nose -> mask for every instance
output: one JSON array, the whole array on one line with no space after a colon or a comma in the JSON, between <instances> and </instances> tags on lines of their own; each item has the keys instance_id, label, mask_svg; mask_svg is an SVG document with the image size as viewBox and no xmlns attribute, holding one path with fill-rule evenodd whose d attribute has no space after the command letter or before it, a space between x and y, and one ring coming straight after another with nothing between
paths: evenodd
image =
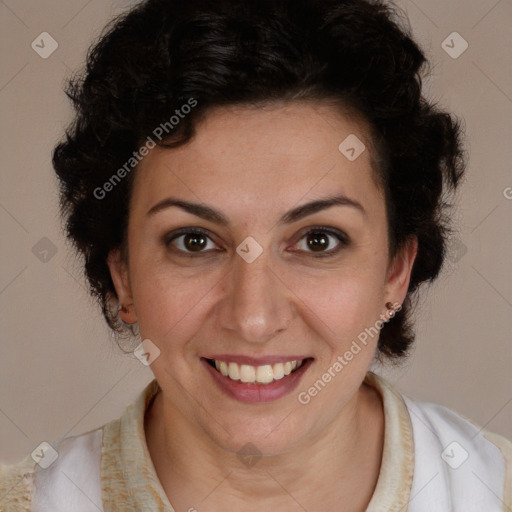
<instances>
[{"instance_id":1,"label":"nose","mask_svg":"<svg viewBox=\"0 0 512 512\"><path fill-rule=\"evenodd\" d=\"M291 322L295 313L292 291L285 285L274 270L270 268L268 251L264 251L255 261L249 263L235 253L232 269L225 278L224 288L225 294L218 306L218 313L222 328L233 331L233 335L248 342L261 344L269 341L279 333L287 329Z\"/></svg>"}]
</instances>

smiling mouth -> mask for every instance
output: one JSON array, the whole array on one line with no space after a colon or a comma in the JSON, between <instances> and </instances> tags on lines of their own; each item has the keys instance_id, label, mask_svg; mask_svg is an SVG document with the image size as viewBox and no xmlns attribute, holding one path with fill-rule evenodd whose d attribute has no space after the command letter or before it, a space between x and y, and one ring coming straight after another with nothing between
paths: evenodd
<instances>
[{"instance_id":1,"label":"smiling mouth","mask_svg":"<svg viewBox=\"0 0 512 512\"><path fill-rule=\"evenodd\" d=\"M231 380L249 384L255 384L266 385L271 384L284 378L297 370L307 361L311 358L300 360L296 360L258 366L255 366L211 359L206 359L207 362L221 374Z\"/></svg>"}]
</instances>

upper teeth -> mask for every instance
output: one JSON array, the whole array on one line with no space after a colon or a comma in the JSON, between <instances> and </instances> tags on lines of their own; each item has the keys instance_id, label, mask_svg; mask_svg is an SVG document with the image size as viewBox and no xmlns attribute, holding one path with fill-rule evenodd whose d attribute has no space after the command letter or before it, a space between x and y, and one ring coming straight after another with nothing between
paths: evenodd
<instances>
[{"instance_id":1,"label":"upper teeth","mask_svg":"<svg viewBox=\"0 0 512 512\"><path fill-rule=\"evenodd\" d=\"M234 362L227 362L214 360L216 369L226 376L233 380L239 380L245 383L255 383L268 384L275 380L279 380L301 366L303 362L302 360L298 361L296 360L283 363L276 363L272 365L253 366L244 364L240 365Z\"/></svg>"}]
</instances>

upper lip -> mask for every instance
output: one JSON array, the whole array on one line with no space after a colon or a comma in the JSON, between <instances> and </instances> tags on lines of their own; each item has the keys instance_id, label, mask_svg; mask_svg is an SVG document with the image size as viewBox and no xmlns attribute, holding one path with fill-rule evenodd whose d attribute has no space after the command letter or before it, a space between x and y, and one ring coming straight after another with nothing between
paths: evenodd
<instances>
[{"instance_id":1,"label":"upper lip","mask_svg":"<svg viewBox=\"0 0 512 512\"><path fill-rule=\"evenodd\" d=\"M299 355L272 355L260 357L255 357L243 355L227 354L215 354L217 355L204 356L205 359L209 359L227 362L233 362L235 363L253 366L261 366L294 361L300 361L308 358L311 356Z\"/></svg>"}]
</instances>

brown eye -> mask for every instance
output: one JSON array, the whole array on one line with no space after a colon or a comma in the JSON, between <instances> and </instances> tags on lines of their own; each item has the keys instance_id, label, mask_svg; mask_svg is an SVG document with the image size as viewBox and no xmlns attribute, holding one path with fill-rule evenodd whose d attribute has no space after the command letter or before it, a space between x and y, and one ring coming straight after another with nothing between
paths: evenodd
<instances>
[{"instance_id":1,"label":"brown eye","mask_svg":"<svg viewBox=\"0 0 512 512\"><path fill-rule=\"evenodd\" d=\"M308 234L306 238L307 242L307 246L313 251L317 252L318 251L322 251L329 246L329 240L328 236L324 233L320 232L315 232Z\"/></svg>"},{"instance_id":2,"label":"brown eye","mask_svg":"<svg viewBox=\"0 0 512 512\"><path fill-rule=\"evenodd\" d=\"M209 236L201 231L193 230L177 232L167 238L164 242L166 246L172 245L180 252L190 255L194 253L198 255L202 253L209 252L210 249L214 249L216 246L211 240ZM212 247L207 246L210 241Z\"/></svg>"},{"instance_id":3,"label":"brown eye","mask_svg":"<svg viewBox=\"0 0 512 512\"><path fill-rule=\"evenodd\" d=\"M304 250L305 252L314 253L313 256L324 257L332 256L338 253L341 249L349 244L348 237L342 232L324 229L314 229L307 232L300 240L298 244L304 246L299 250Z\"/></svg>"},{"instance_id":4,"label":"brown eye","mask_svg":"<svg viewBox=\"0 0 512 512\"><path fill-rule=\"evenodd\" d=\"M190 234L184 235L183 241L183 245L184 245L186 249L194 252L198 252L206 247L207 243L207 240L205 236L201 234L192 233Z\"/></svg>"}]
</instances>

